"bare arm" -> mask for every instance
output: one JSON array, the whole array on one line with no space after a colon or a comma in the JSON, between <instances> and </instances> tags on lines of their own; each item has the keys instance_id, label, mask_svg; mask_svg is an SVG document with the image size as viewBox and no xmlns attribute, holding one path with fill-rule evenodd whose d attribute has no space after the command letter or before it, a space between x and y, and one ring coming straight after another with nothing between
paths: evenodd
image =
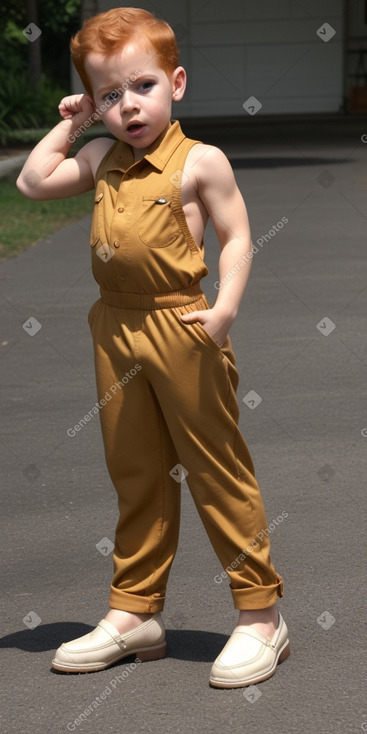
<instances>
[{"instance_id":1,"label":"bare arm","mask_svg":"<svg viewBox=\"0 0 367 734\"><path fill-rule=\"evenodd\" d=\"M213 223L220 245L218 295L214 306L207 311L195 311L182 317L185 322L190 323L199 320L217 343L222 344L237 314L250 272L252 260L252 249L250 228L245 203L236 183L230 163L222 151L213 147L208 147L193 168L196 176L198 193Z\"/></svg>"},{"instance_id":2,"label":"bare arm","mask_svg":"<svg viewBox=\"0 0 367 734\"><path fill-rule=\"evenodd\" d=\"M95 113L94 105L87 95L73 95L63 99L59 106L60 113L64 119L53 128L36 146L30 154L16 182L18 188L23 195L30 199L41 200L63 198L83 193L94 188L94 174L100 160L113 142L107 138L102 138L87 143L75 156L70 158L66 157L75 138L75 132L84 125L87 120L93 120Z\"/></svg>"}]
</instances>

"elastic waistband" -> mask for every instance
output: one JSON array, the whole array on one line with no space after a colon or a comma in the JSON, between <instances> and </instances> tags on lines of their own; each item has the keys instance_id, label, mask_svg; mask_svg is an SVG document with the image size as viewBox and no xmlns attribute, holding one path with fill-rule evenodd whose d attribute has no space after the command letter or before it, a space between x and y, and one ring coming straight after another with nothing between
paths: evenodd
<instances>
[{"instance_id":1,"label":"elastic waistband","mask_svg":"<svg viewBox=\"0 0 367 734\"><path fill-rule=\"evenodd\" d=\"M171 291L164 293L151 294L141 293L128 293L111 291L100 288L100 296L102 301L108 305L122 308L146 310L160 309L174 307L188 304L196 301L204 295L198 282L192 286L175 291Z\"/></svg>"}]
</instances>

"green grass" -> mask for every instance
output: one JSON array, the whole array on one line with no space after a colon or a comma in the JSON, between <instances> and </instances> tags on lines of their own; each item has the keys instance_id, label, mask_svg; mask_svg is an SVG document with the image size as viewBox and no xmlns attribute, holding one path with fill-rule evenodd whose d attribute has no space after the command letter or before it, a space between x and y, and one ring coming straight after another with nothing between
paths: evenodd
<instances>
[{"instance_id":1,"label":"green grass","mask_svg":"<svg viewBox=\"0 0 367 734\"><path fill-rule=\"evenodd\" d=\"M0 260L5 260L11 257L15 257L21 252L27 249L32 245L53 233L58 229L92 212L93 206L93 191L74 197L59 200L43 201L33 201L25 198L17 189L15 183L18 172L14 172L7 177L0 179Z\"/></svg>"}]
</instances>

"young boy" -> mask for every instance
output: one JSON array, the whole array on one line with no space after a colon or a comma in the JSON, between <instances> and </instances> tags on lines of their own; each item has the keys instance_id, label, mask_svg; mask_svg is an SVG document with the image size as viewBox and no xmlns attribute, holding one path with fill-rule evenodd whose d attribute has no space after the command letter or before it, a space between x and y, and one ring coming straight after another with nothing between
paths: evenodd
<instances>
[{"instance_id":1,"label":"young boy","mask_svg":"<svg viewBox=\"0 0 367 734\"><path fill-rule=\"evenodd\" d=\"M178 542L180 502L177 479L184 475L217 556L228 574L235 608L240 609L238 625L211 669L210 685L225 688L248 686L270 677L289 654L288 630L275 604L283 594L282 580L273 567L262 500L247 446L238 428L239 411L236 399L238 376L228 332L236 316L249 273L252 247L246 208L227 158L219 149L185 138L177 121L171 121L171 105L184 97L186 72L178 63L178 50L172 28L143 9L117 8L88 19L71 43L73 61L88 93L65 97L58 106L63 120L33 149L17 181L19 191L35 200L72 196L96 188L90 243L93 271L102 295L93 305L88 316L93 339L100 418L108 470L118 495L119 513L114 552L114 572L109 603L110 611L91 633L59 647L52 667L65 672L98 671L133 653L145 661L165 656L165 633L160 613L164 605L166 584ZM211 216L220 245L218 297L210 308L200 288L200 279L208 273L204 260L203 231ZM74 157L66 158L72 143L95 119L101 119L116 140L104 137L88 142Z\"/></svg>"}]
</instances>

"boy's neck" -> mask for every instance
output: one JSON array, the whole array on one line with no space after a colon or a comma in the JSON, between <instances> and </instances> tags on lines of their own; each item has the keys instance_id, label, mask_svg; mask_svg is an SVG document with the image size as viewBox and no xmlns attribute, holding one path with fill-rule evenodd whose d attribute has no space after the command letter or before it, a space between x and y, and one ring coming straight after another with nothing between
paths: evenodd
<instances>
[{"instance_id":1,"label":"boy's neck","mask_svg":"<svg viewBox=\"0 0 367 734\"><path fill-rule=\"evenodd\" d=\"M172 123L170 119L164 129L151 145L145 149L138 149L131 146L134 156L135 162L142 160L146 155L153 152L159 145L165 136Z\"/></svg>"}]
</instances>

